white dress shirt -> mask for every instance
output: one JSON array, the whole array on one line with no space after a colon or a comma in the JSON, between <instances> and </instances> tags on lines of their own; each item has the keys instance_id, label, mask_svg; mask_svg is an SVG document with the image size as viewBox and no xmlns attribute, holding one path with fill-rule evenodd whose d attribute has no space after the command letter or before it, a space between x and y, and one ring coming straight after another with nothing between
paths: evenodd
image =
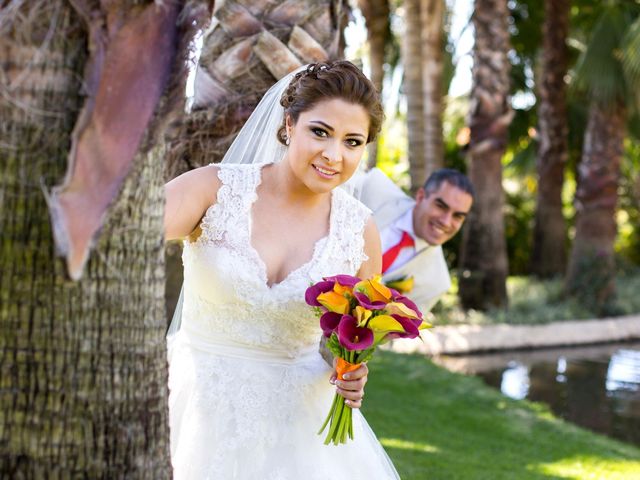
<instances>
[{"instance_id":1,"label":"white dress shirt","mask_svg":"<svg viewBox=\"0 0 640 480\"><path fill-rule=\"evenodd\" d=\"M429 245L416 236L413 227L413 209L409 209L406 213L399 217L380 232L381 240L381 246L383 254L388 250L399 243L402 237L403 232L407 232L414 240L414 246L402 248L397 257L385 273L390 273L401 267L414 257L416 253Z\"/></svg>"}]
</instances>

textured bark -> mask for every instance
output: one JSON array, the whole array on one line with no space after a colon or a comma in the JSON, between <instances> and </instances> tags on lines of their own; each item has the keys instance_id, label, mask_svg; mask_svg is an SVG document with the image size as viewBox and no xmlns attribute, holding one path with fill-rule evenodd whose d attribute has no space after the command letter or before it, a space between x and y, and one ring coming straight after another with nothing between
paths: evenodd
<instances>
[{"instance_id":1,"label":"textured bark","mask_svg":"<svg viewBox=\"0 0 640 480\"><path fill-rule=\"evenodd\" d=\"M404 2L405 14L405 24L406 28L403 53L404 77L404 89L407 101L408 154L411 189L414 193L426 181L425 142L423 82L421 43L420 0L408 0Z\"/></svg>"},{"instance_id":2,"label":"textured bark","mask_svg":"<svg viewBox=\"0 0 640 480\"><path fill-rule=\"evenodd\" d=\"M568 159L568 127L565 78L568 64L568 50L566 44L569 26L570 0L545 0L545 18L543 26L543 44L540 71L537 81L538 111L538 131L539 145L537 155L538 192L535 217L534 238L531 266L531 271L539 277L546 278L561 275L565 272L567 258L565 245L567 236L565 220L562 211L562 192L565 166Z\"/></svg>"},{"instance_id":3,"label":"textured bark","mask_svg":"<svg viewBox=\"0 0 640 480\"><path fill-rule=\"evenodd\" d=\"M615 265L613 248L617 232L615 217L620 173L620 163L623 152L623 142L626 131L626 111L624 102L620 101L607 107L592 101L589 112L589 117L581 162L579 166L579 180L575 198L577 216L575 237L571 251L566 282L567 291L601 313L605 313L615 295Z\"/></svg>"},{"instance_id":4,"label":"textured bark","mask_svg":"<svg viewBox=\"0 0 640 480\"><path fill-rule=\"evenodd\" d=\"M367 30L367 38L369 46L369 56L371 68L371 80L380 94L382 94L384 75L385 51L391 35L389 18L390 16L390 8L388 0L359 0L358 5L364 16ZM377 161L378 141L371 143L368 147L368 168L376 167Z\"/></svg>"},{"instance_id":5,"label":"textured bark","mask_svg":"<svg viewBox=\"0 0 640 480\"><path fill-rule=\"evenodd\" d=\"M3 249L0 258L0 478L141 478L158 479L170 477L165 330L163 239L163 147L150 148L176 103L174 91L167 92L142 140L147 147L135 153L129 172L110 207L81 281L69 281L63 260L56 257L45 192L64 178L73 130L84 103L83 75L88 57L88 32L77 11L64 1L5 3L0 13L0 63L4 79L0 101L0 241ZM192 29L190 13L183 10L181 18L186 21L182 34ZM182 83L173 77L170 86ZM178 51L187 42L178 42Z\"/></svg>"},{"instance_id":6,"label":"textured bark","mask_svg":"<svg viewBox=\"0 0 640 480\"><path fill-rule=\"evenodd\" d=\"M443 108L443 28L445 4L443 0L421 0L422 46L422 57L424 108L426 178L435 170L443 167L444 159L443 132L442 124Z\"/></svg>"},{"instance_id":7,"label":"textured bark","mask_svg":"<svg viewBox=\"0 0 640 480\"><path fill-rule=\"evenodd\" d=\"M508 102L510 65L507 55L509 50L508 11L506 0L476 0L473 21L475 32L473 83L471 95L470 122L469 176L475 188L476 197L464 231L461 257L460 298L464 308L483 309L493 306L499 307L507 305L506 279L508 272L508 262L503 218L504 194L502 187L502 165L501 160L506 148L508 130L513 114Z\"/></svg>"},{"instance_id":8,"label":"textured bark","mask_svg":"<svg viewBox=\"0 0 640 480\"><path fill-rule=\"evenodd\" d=\"M75 279L80 278L91 245L101 225L108 206L117 194L141 142L159 100L168 82L176 48L178 2L169 2L163 5L149 4L132 6L118 2L109 2L108 10L102 11L81 0L72 3L84 19L89 33L89 57L86 63L84 81L86 100L73 132L66 177L63 184L53 189L49 202L57 249L66 257L70 276Z\"/></svg>"}]
</instances>

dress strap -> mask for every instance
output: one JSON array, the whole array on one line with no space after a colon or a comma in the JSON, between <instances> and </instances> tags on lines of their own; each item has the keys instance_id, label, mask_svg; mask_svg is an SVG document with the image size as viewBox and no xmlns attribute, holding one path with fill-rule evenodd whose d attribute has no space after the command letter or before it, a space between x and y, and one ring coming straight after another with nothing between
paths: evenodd
<instances>
[{"instance_id":1,"label":"dress strap","mask_svg":"<svg viewBox=\"0 0 640 480\"><path fill-rule=\"evenodd\" d=\"M347 273L356 274L363 262L369 259L364 250L364 229L367 222L371 215L371 210L351 195L341 188L336 188L333 194L337 196L335 204L336 211L332 218L331 232L335 232L333 240L337 248L332 249L335 254L340 254L344 261L348 266L348 270L340 273Z\"/></svg>"},{"instance_id":2,"label":"dress strap","mask_svg":"<svg viewBox=\"0 0 640 480\"><path fill-rule=\"evenodd\" d=\"M210 240L217 241L222 239L226 232L232 232L232 236L236 238L248 234L248 223L250 209L257 197L256 190L261 180L261 169L263 165L257 164L219 164L218 174L221 184L218 190L216 203L208 209L201 224L203 231Z\"/></svg>"}]
</instances>

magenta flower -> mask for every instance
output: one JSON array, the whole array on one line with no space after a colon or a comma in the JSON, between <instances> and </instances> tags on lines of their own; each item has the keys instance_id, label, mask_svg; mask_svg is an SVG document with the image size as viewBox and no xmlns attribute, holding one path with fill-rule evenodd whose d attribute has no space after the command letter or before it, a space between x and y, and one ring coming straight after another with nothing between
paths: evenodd
<instances>
[{"instance_id":1,"label":"magenta flower","mask_svg":"<svg viewBox=\"0 0 640 480\"><path fill-rule=\"evenodd\" d=\"M328 338L337 329L341 319L342 319L342 315L339 313L327 311L320 318L320 325L323 331L324 336Z\"/></svg>"},{"instance_id":2,"label":"magenta flower","mask_svg":"<svg viewBox=\"0 0 640 480\"><path fill-rule=\"evenodd\" d=\"M422 321L413 320L399 315L393 314L392 317L401 324L405 331L404 333L402 332L395 333L389 338L409 338L413 339L419 336L419 328L418 328Z\"/></svg>"},{"instance_id":3,"label":"magenta flower","mask_svg":"<svg viewBox=\"0 0 640 480\"><path fill-rule=\"evenodd\" d=\"M346 350L364 350L370 347L373 343L374 339L374 335L371 329L364 327L358 327L357 321L352 315L343 315L337 330L340 343Z\"/></svg>"},{"instance_id":4,"label":"magenta flower","mask_svg":"<svg viewBox=\"0 0 640 480\"><path fill-rule=\"evenodd\" d=\"M327 281L336 282L346 287L353 287L362 280L356 277L349 275L342 274L338 275L329 277L324 277L323 280Z\"/></svg>"},{"instance_id":5,"label":"magenta flower","mask_svg":"<svg viewBox=\"0 0 640 480\"><path fill-rule=\"evenodd\" d=\"M354 292L354 295L358 301L361 306L369 310L380 310L385 308L388 302L380 301L371 301L367 295L363 293L359 292Z\"/></svg>"},{"instance_id":6,"label":"magenta flower","mask_svg":"<svg viewBox=\"0 0 640 480\"><path fill-rule=\"evenodd\" d=\"M405 296L398 294L399 295L394 295L393 300L395 302L401 303L407 307L415 312L420 319L422 319L423 315L415 303Z\"/></svg>"},{"instance_id":7,"label":"magenta flower","mask_svg":"<svg viewBox=\"0 0 640 480\"><path fill-rule=\"evenodd\" d=\"M323 306L317 301L317 297L322 294L333 290L335 282L333 281L321 281L311 286L306 290L305 295L305 300L308 305L318 307Z\"/></svg>"}]
</instances>

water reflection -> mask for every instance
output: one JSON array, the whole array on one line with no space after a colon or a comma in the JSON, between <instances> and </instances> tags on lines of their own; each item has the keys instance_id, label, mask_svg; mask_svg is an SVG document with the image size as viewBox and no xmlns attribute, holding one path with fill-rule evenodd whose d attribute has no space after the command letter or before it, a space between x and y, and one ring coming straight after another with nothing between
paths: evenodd
<instances>
[{"instance_id":1,"label":"water reflection","mask_svg":"<svg viewBox=\"0 0 640 480\"><path fill-rule=\"evenodd\" d=\"M640 342L575 348L539 350L535 351L434 358L436 362L452 370L481 376L486 383L499 389L507 396L517 399L528 399L547 403L556 414L583 427L640 445Z\"/></svg>"}]
</instances>

